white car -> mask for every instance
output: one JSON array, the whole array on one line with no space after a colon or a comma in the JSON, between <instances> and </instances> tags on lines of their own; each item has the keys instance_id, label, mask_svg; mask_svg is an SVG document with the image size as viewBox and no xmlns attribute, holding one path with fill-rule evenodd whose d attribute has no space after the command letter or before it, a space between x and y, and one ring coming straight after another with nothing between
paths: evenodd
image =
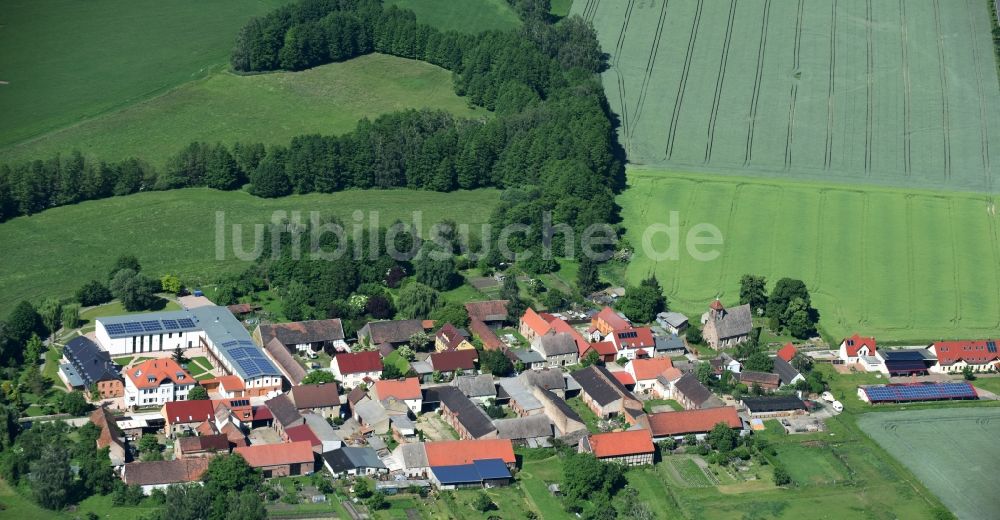
<instances>
[{"instance_id":1,"label":"white car","mask_svg":"<svg viewBox=\"0 0 1000 520\"><path fill-rule=\"evenodd\" d=\"M827 391L826 391L821 394L822 399L828 402L832 403L836 401L834 397L831 392Z\"/></svg>"},{"instance_id":2,"label":"white car","mask_svg":"<svg viewBox=\"0 0 1000 520\"><path fill-rule=\"evenodd\" d=\"M833 401L832 403L832 407L837 413L842 412L844 408L841 402L837 401Z\"/></svg>"}]
</instances>

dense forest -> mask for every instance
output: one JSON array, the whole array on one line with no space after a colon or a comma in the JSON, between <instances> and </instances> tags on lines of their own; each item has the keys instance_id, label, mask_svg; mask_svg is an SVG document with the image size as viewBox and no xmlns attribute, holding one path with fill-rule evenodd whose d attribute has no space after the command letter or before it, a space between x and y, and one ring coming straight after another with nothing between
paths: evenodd
<instances>
[{"instance_id":1,"label":"dense forest","mask_svg":"<svg viewBox=\"0 0 1000 520\"><path fill-rule=\"evenodd\" d=\"M494 217L494 224L521 223L537 226L544 210L551 210L555 222L568 222L581 229L594 222L614 222L616 215L613 193L623 185L622 166L613 136L611 119L596 72L604 66L593 28L579 18L568 18L553 26L524 7L525 25L518 31L484 33L473 36L444 32L417 22L414 13L371 0L307 0L250 20L240 32L231 55L234 70L248 73L279 69L295 70L375 52L425 60L453 71L455 91L495 114L482 120L463 120L442 112L408 111L360 121L355 131L339 136L304 135L294 138L288 145L267 147L259 143L215 144L194 142L178 152L160 169L135 158L113 163L87 161L80 153L0 166L0 220L36 213L52 207L142 191L198 186L227 190L243 188L260 197L278 197L292 193L399 187L444 191L492 186L510 190ZM538 241L527 238L525 246L536 246Z\"/></svg>"}]
</instances>

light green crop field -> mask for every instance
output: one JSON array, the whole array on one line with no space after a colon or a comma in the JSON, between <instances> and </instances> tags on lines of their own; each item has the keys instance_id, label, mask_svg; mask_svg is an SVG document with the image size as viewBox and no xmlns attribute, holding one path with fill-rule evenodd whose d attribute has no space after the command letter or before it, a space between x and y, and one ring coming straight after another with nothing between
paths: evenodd
<instances>
[{"instance_id":1,"label":"light green crop field","mask_svg":"<svg viewBox=\"0 0 1000 520\"><path fill-rule=\"evenodd\" d=\"M992 178L1000 146L1000 95L990 33L988 3L981 0L912 0L900 1L854 0L620 0L577 0L571 11L592 21L611 63L603 78L610 105L620 120L619 137L632 163L690 171L751 173L769 177L818 179L854 183L994 192L998 187Z\"/></svg>"},{"instance_id":2,"label":"light green crop field","mask_svg":"<svg viewBox=\"0 0 1000 520\"><path fill-rule=\"evenodd\" d=\"M250 18L283 4L287 0L174 0L167 2L152 0L10 0L4 2L0 34L0 124L0 146L11 144L150 97L224 67L237 31Z\"/></svg>"},{"instance_id":3,"label":"light green crop field","mask_svg":"<svg viewBox=\"0 0 1000 520\"><path fill-rule=\"evenodd\" d=\"M1000 411L996 408L939 409L863 414L858 421L859 426L886 450L906 466L959 518L972 520L994 518L1000 505L1000 496L996 493L995 472L1000 460L1000 446L996 441L1000 433ZM947 449L942 447L942 442L958 442L976 449Z\"/></svg>"},{"instance_id":4,"label":"light green crop field","mask_svg":"<svg viewBox=\"0 0 1000 520\"><path fill-rule=\"evenodd\" d=\"M619 197L627 237L636 250L626 274L632 284L655 272L674 308L694 317L700 315L717 295L728 305L738 301L739 278L746 273L765 275L772 285L782 276L804 280L821 315L820 325L833 338L860 332L884 339L915 340L995 336L1000 327L1000 244L995 206L988 196L969 193L952 193L743 178L629 169L629 188ZM679 225L679 250L676 259L655 260L643 251L643 233L652 223L669 223L671 213L676 211ZM707 261L695 260L684 246L688 232L697 224L710 224L722 232L722 245L700 247L721 252L717 258ZM659 232L650 240L656 252L666 252L672 238Z\"/></svg>"},{"instance_id":5,"label":"light green crop field","mask_svg":"<svg viewBox=\"0 0 1000 520\"><path fill-rule=\"evenodd\" d=\"M452 30L473 34L489 30L506 30L520 26L520 19L505 0L383 0L386 6L393 5L413 11L416 15L418 22L427 24L442 30Z\"/></svg>"},{"instance_id":6,"label":"light green crop field","mask_svg":"<svg viewBox=\"0 0 1000 520\"><path fill-rule=\"evenodd\" d=\"M445 193L404 190L345 191L339 193L298 195L277 199L260 199L243 192L223 192L202 188L195 188L117 197L51 209L33 216L16 218L0 225L0 242L5 248L0 260L0 315L6 315L19 300L26 299L36 302L47 296L68 297L87 280L105 278L111 262L120 254L136 254L148 275L158 278L165 273L175 273L187 284L195 286L211 281L220 275L239 272L250 264L235 258L232 240L234 224L243 224L243 250L252 251L253 235L252 224L269 224L275 211L301 211L303 220L308 222L310 210L340 217L348 225L354 224L353 213L360 209L367 225L371 211L378 211L379 226L388 226L397 219L413 223L413 211L421 211L424 237L432 224L446 218L469 224L474 235L479 233L479 224L485 223L498 200L498 191L491 189ZM225 260L216 260L216 212L225 212Z\"/></svg>"},{"instance_id":7,"label":"light green crop field","mask_svg":"<svg viewBox=\"0 0 1000 520\"><path fill-rule=\"evenodd\" d=\"M194 81L156 97L1 150L0 154L9 160L43 158L77 149L90 156L104 161L136 156L158 165L194 140L225 143L244 142L287 143L293 136L311 133L338 134L353 130L359 119L411 108L443 109L465 118L487 113L469 108L467 102L454 93L449 71L424 62L376 54L371 54L340 63L329 64L304 71L242 76L221 71L205 79Z\"/></svg>"}]
</instances>

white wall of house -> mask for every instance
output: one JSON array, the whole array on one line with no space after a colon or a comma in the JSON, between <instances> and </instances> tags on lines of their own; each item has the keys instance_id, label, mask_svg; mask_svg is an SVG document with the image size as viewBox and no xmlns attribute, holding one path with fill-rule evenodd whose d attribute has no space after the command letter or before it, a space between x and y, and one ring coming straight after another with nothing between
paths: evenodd
<instances>
[{"instance_id":1,"label":"white wall of house","mask_svg":"<svg viewBox=\"0 0 1000 520\"><path fill-rule=\"evenodd\" d=\"M128 355L155 352L171 352L177 348L185 349L199 346L199 339L202 335L200 331L193 331L151 334L117 338L112 339L102 323L98 320L95 331L95 336L99 344L113 356Z\"/></svg>"},{"instance_id":2,"label":"white wall of house","mask_svg":"<svg viewBox=\"0 0 1000 520\"><path fill-rule=\"evenodd\" d=\"M186 400L188 392L196 385L194 381L187 384L176 384L170 381L167 381L155 388L137 388L130 377L125 377L125 406L161 406L168 402Z\"/></svg>"}]
</instances>

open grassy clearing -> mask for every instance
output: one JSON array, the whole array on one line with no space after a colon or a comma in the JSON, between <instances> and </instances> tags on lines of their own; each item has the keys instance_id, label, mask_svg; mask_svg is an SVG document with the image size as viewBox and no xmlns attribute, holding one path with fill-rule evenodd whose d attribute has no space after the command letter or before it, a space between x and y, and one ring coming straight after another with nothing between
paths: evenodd
<instances>
[{"instance_id":1,"label":"open grassy clearing","mask_svg":"<svg viewBox=\"0 0 1000 520\"><path fill-rule=\"evenodd\" d=\"M991 26L987 3L978 0L879 2L868 0L771 1L631 0L620 2L581 0L573 4L572 12L593 21L611 65L602 77L611 107L620 119L619 138L633 163L699 171L751 173L767 176L995 192L993 172L1000 143L1000 96L990 34Z\"/></svg>"},{"instance_id":2,"label":"open grassy clearing","mask_svg":"<svg viewBox=\"0 0 1000 520\"><path fill-rule=\"evenodd\" d=\"M463 117L473 117L486 114L485 110L469 108L467 102L453 93L450 72L428 63L372 53L341 63L330 64L299 72L283 72L246 76L221 71L207 78L189 83L156 97L0 150L7 160L44 158L78 149L86 155L101 160L115 160L127 157L138 157L158 165L193 141L233 143L238 141L285 145L293 136L313 133L338 134L353 130L360 119L412 108L442 109Z\"/></svg>"},{"instance_id":3,"label":"open grassy clearing","mask_svg":"<svg viewBox=\"0 0 1000 520\"><path fill-rule=\"evenodd\" d=\"M663 285L673 308L696 317L717 294L727 303L737 301L740 276L747 273L766 275L772 284L785 276L805 280L821 315L821 327L833 338L860 331L885 339L912 340L993 336L1000 327L1000 275L996 268L1000 260L997 216L988 212L992 202L984 195L878 188L849 188L841 185L738 178L636 169L629 170L629 187L619 198L628 237L637 250L626 276L632 284L654 272ZM669 223L671 212L678 211L680 246L678 259L657 262L642 252L643 232L652 223ZM715 248L722 253L712 261L698 261L686 252L684 241L689 228L702 223L714 225L722 232L723 244ZM670 237L658 232L651 242L662 253L670 244Z\"/></svg>"},{"instance_id":4,"label":"open grassy clearing","mask_svg":"<svg viewBox=\"0 0 1000 520\"><path fill-rule=\"evenodd\" d=\"M161 2L154 0L99 0L83 2L72 0L13 0L4 3L3 29L0 33L0 82L0 114L0 146L16 142L150 97L224 67L238 29L250 18L283 4L286 0L222 0L207 2L184 0Z\"/></svg>"},{"instance_id":5,"label":"open grassy clearing","mask_svg":"<svg viewBox=\"0 0 1000 520\"><path fill-rule=\"evenodd\" d=\"M0 225L0 243L5 244L5 252L0 257L0 315L5 315L21 299L39 300L46 296L68 297L83 283L92 278L105 279L111 262L119 254L134 254L139 258L146 273L157 278L167 272L177 274L189 286L203 285L221 275L238 272L249 264L234 258L231 238L233 224L244 224L244 250L252 250L252 224L267 224L275 211L301 211L303 220L308 220L310 211L339 216L349 225L354 211L361 210L367 224L370 211L378 211L379 226L387 226L397 219L411 223L414 211L421 210L424 232L434 223L446 218L469 223L473 231L487 221L497 199L497 191L490 189L444 193L404 190L347 191L333 194L312 194L274 199L260 199L243 192L223 192L207 189L185 189L165 192L150 192L51 209L37 215L15 219ZM225 260L216 260L215 237L216 212L224 212L227 238Z\"/></svg>"},{"instance_id":6,"label":"open grassy clearing","mask_svg":"<svg viewBox=\"0 0 1000 520\"><path fill-rule=\"evenodd\" d=\"M1000 433L1000 410L995 408L959 409L940 409L865 414L858 421L860 427L885 449L905 465L960 518L975 519L995 518L1000 499L996 492L995 482L989 477L1000 462L1000 448L995 441ZM977 448L968 450L956 449L942 449L941 444L943 439L962 439L963 443Z\"/></svg>"},{"instance_id":7,"label":"open grassy clearing","mask_svg":"<svg viewBox=\"0 0 1000 520\"><path fill-rule=\"evenodd\" d=\"M520 26L521 21L506 0L384 0L386 6L394 5L415 12L418 22L427 24L442 30L453 30L473 34L489 30L505 30Z\"/></svg>"}]
</instances>

